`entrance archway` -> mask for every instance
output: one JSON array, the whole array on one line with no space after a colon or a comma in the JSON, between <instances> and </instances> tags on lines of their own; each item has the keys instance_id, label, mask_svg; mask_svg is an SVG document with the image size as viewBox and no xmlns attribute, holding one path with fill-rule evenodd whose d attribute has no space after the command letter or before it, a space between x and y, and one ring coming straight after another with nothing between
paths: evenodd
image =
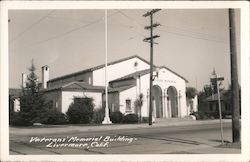
<instances>
[{"instance_id":1,"label":"entrance archway","mask_svg":"<svg viewBox=\"0 0 250 162\"><path fill-rule=\"evenodd\" d=\"M162 92L161 88L158 85L154 85L152 89L153 106L154 107L156 108L154 110L157 112L154 112L156 116L156 118L161 118L163 117L163 113L162 100Z\"/></svg>"},{"instance_id":2,"label":"entrance archway","mask_svg":"<svg viewBox=\"0 0 250 162\"><path fill-rule=\"evenodd\" d=\"M171 111L171 117L173 118L178 117L178 102L177 91L175 87L174 86L170 86L167 91L168 97L168 105L169 109L167 109Z\"/></svg>"}]
</instances>

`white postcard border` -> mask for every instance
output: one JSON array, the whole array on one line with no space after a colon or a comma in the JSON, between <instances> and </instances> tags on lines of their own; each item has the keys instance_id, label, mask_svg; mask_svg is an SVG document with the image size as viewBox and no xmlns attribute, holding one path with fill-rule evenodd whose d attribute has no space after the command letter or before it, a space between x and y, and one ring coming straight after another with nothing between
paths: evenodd
<instances>
[{"instance_id":1,"label":"white postcard border","mask_svg":"<svg viewBox=\"0 0 250 162\"><path fill-rule=\"evenodd\" d=\"M5 1L1 3L1 54L1 69L0 67L1 81L0 87L1 91L1 111L0 115L1 127L1 142L0 140L1 158L2 161L55 161L249 161L249 116L250 115L249 108L249 68L250 70L249 61L249 3L245 1L192 1L187 1L183 2L179 1L122 1L119 2L115 1L50 1ZM9 75L8 66L8 10L15 9L107 9L149 9L153 8L172 9L186 9L190 8L195 9L218 8L239 8L241 11L241 61L242 109L242 154L221 154L189 155L182 154L174 155L164 155L160 154L146 155L147 154L139 155L128 155L124 154L120 155L9 155L9 145L8 104L8 81Z\"/></svg>"}]
</instances>

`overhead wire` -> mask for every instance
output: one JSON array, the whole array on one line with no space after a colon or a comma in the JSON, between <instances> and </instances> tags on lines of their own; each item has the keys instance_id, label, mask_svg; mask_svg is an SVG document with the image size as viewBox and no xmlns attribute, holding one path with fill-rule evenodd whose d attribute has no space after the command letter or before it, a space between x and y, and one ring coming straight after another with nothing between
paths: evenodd
<instances>
[{"instance_id":1,"label":"overhead wire","mask_svg":"<svg viewBox=\"0 0 250 162\"><path fill-rule=\"evenodd\" d=\"M226 41L220 40L211 39L199 37L186 34L179 33L175 32L171 32L164 30L160 29L156 29L158 30L162 32L163 32L176 35L184 37L189 37L190 38L203 40L215 42L220 43L225 43L226 45Z\"/></svg>"},{"instance_id":2,"label":"overhead wire","mask_svg":"<svg viewBox=\"0 0 250 162\"><path fill-rule=\"evenodd\" d=\"M28 45L21 47L22 48L26 48L32 46L36 46L36 45L44 43L55 39L60 38L67 35L71 33L82 29L90 26L97 23L102 22L100 21L104 20L104 17L101 18L95 21L91 22L87 24L82 25L72 29L63 33L56 35L45 40L37 41ZM113 13L107 17L110 17L118 13L119 12L114 12L116 13Z\"/></svg>"},{"instance_id":3,"label":"overhead wire","mask_svg":"<svg viewBox=\"0 0 250 162\"><path fill-rule=\"evenodd\" d=\"M144 28L144 25L140 23L135 19L130 16L129 16L122 11L121 10L117 10L118 12L132 21L134 21L136 23L140 26Z\"/></svg>"},{"instance_id":4,"label":"overhead wire","mask_svg":"<svg viewBox=\"0 0 250 162\"><path fill-rule=\"evenodd\" d=\"M175 32L169 31L162 29L157 29L157 30L171 34L172 34L185 37L190 37L190 38L203 40L216 42L219 43L226 43L226 41L220 40L212 39L201 37L200 37L194 34L202 34L203 36L207 35L208 37L208 34L199 32L195 32L190 30L182 29L183 30L188 31L193 33L193 35L180 33L179 32ZM124 15L126 17L132 21L133 21L144 28L144 26L136 20L133 18L129 16L120 10L118 10L120 14ZM172 28L180 29L182 28L173 27ZM165 27L163 26L167 27L166 25L161 25L162 28L162 26ZM210 34L209 36L211 36Z\"/></svg>"},{"instance_id":5,"label":"overhead wire","mask_svg":"<svg viewBox=\"0 0 250 162\"><path fill-rule=\"evenodd\" d=\"M117 10L119 13L128 19L131 20L136 23L140 26L143 27L143 25L141 24L133 18L129 16L120 10ZM145 35L141 33L136 30L133 30L134 32L138 34L144 38L146 38L146 36ZM132 26L133 28L135 27L131 25L131 26L122 25L125 27L129 27L131 29Z\"/></svg>"},{"instance_id":6,"label":"overhead wire","mask_svg":"<svg viewBox=\"0 0 250 162\"><path fill-rule=\"evenodd\" d=\"M165 25L161 23L161 27L164 28L165 27L170 29L171 30L177 30L178 33L178 31L182 32L186 32L187 34L191 33L189 34L193 34L197 36L201 36L210 37L211 38L212 37L216 37L216 36L206 33L195 31L190 30L178 27Z\"/></svg>"},{"instance_id":7,"label":"overhead wire","mask_svg":"<svg viewBox=\"0 0 250 162\"><path fill-rule=\"evenodd\" d=\"M145 35L135 30L133 30L134 26L130 26L119 23L120 25L121 26L127 28L132 29L133 32L143 37L147 37Z\"/></svg>"},{"instance_id":8,"label":"overhead wire","mask_svg":"<svg viewBox=\"0 0 250 162\"><path fill-rule=\"evenodd\" d=\"M10 43L14 42L16 40L21 36L30 30L38 24L40 23L51 15L55 10L50 11L48 14L47 14L39 19L37 20L39 21L36 21L21 32L16 36L10 40Z\"/></svg>"}]
</instances>

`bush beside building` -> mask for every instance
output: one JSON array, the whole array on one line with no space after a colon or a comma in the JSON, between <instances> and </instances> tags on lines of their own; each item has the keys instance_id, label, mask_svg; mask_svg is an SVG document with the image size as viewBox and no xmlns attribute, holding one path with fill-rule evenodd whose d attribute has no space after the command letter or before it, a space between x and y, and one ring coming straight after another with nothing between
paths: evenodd
<instances>
[{"instance_id":1,"label":"bush beside building","mask_svg":"<svg viewBox=\"0 0 250 162\"><path fill-rule=\"evenodd\" d=\"M69 107L68 112L67 110L66 114L68 117L69 123L74 124L87 124L91 122L93 117L94 112L94 108L93 99L88 97L80 98L75 97L73 102Z\"/></svg>"}]
</instances>

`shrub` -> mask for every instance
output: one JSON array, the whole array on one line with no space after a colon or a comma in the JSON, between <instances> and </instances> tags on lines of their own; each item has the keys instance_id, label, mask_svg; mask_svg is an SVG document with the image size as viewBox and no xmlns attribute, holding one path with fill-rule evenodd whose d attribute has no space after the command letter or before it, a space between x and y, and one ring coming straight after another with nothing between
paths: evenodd
<instances>
[{"instance_id":1,"label":"shrub","mask_svg":"<svg viewBox=\"0 0 250 162\"><path fill-rule=\"evenodd\" d=\"M123 121L123 123L137 123L138 121L138 115L136 114L127 114L129 115L125 115Z\"/></svg>"},{"instance_id":2,"label":"shrub","mask_svg":"<svg viewBox=\"0 0 250 162\"><path fill-rule=\"evenodd\" d=\"M116 112L112 112L110 116L110 121L111 119L112 123L121 123L123 120L124 115L119 111L114 111Z\"/></svg>"},{"instance_id":3,"label":"shrub","mask_svg":"<svg viewBox=\"0 0 250 162\"><path fill-rule=\"evenodd\" d=\"M223 111L222 113L222 117L225 119L232 119L232 113L228 111Z\"/></svg>"},{"instance_id":4,"label":"shrub","mask_svg":"<svg viewBox=\"0 0 250 162\"><path fill-rule=\"evenodd\" d=\"M148 123L149 121L149 117L142 117L142 123Z\"/></svg>"},{"instance_id":5,"label":"shrub","mask_svg":"<svg viewBox=\"0 0 250 162\"><path fill-rule=\"evenodd\" d=\"M209 117L215 119L219 119L219 112L217 111L213 112L211 112L209 113Z\"/></svg>"},{"instance_id":6,"label":"shrub","mask_svg":"<svg viewBox=\"0 0 250 162\"><path fill-rule=\"evenodd\" d=\"M102 123L103 120L105 115L105 111L104 108L100 108L95 110L94 109L93 116L93 123L100 124L98 123Z\"/></svg>"},{"instance_id":7,"label":"shrub","mask_svg":"<svg viewBox=\"0 0 250 162\"><path fill-rule=\"evenodd\" d=\"M82 98L77 98L75 97L73 102L69 107L68 111L66 113L69 120L69 123L75 124L86 123L90 123L93 117L93 111L94 107L93 100L94 99L86 97Z\"/></svg>"},{"instance_id":8,"label":"shrub","mask_svg":"<svg viewBox=\"0 0 250 162\"><path fill-rule=\"evenodd\" d=\"M194 115L196 118L196 120L202 120L209 119L209 115L207 113L201 111L197 112L194 112L189 115Z\"/></svg>"},{"instance_id":9,"label":"shrub","mask_svg":"<svg viewBox=\"0 0 250 162\"><path fill-rule=\"evenodd\" d=\"M52 124L56 125L59 124L57 125L62 124L66 124L67 122L67 120L65 114L62 113L55 109L51 109L53 110L49 110L46 115L47 115L46 120L42 123L47 124Z\"/></svg>"},{"instance_id":10,"label":"shrub","mask_svg":"<svg viewBox=\"0 0 250 162\"><path fill-rule=\"evenodd\" d=\"M26 117L25 113L21 112L13 112L9 115L11 115L10 118L10 125L17 126L31 126L33 123L29 120L30 119Z\"/></svg>"}]
</instances>

